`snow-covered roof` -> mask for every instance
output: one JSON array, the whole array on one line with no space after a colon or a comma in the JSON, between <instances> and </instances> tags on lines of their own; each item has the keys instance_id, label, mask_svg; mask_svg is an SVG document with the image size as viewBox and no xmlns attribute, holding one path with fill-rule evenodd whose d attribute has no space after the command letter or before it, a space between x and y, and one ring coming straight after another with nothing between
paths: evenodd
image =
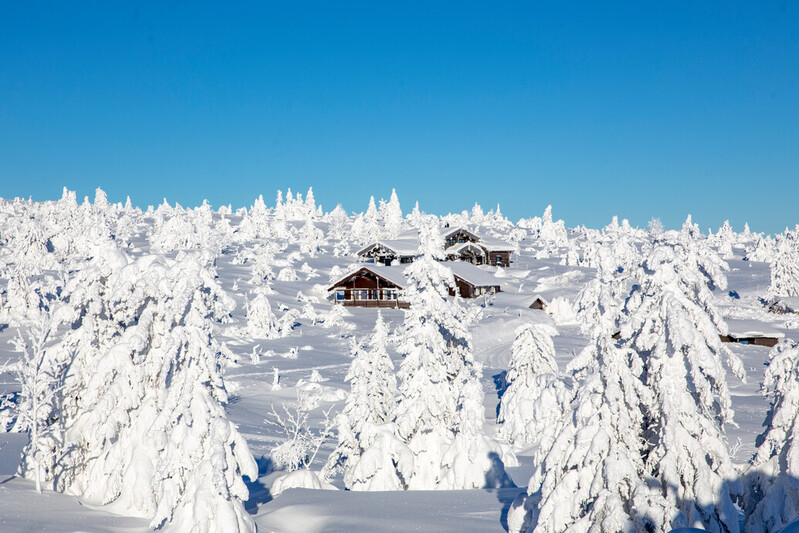
<instances>
[{"instance_id":1,"label":"snow-covered roof","mask_svg":"<svg viewBox=\"0 0 799 533\"><path fill-rule=\"evenodd\" d=\"M547 299L537 293L532 295L528 293L500 292L494 298L494 305L500 307L504 306L509 307L529 309L532 304L539 298L543 301L545 305L549 303Z\"/></svg>"},{"instance_id":2,"label":"snow-covered roof","mask_svg":"<svg viewBox=\"0 0 799 533\"><path fill-rule=\"evenodd\" d=\"M362 255L371 251L377 247L381 247L393 253L398 256L415 256L418 252L420 244L417 236L413 238L408 238L388 240L379 240L365 247L357 252L357 255Z\"/></svg>"},{"instance_id":3,"label":"snow-covered roof","mask_svg":"<svg viewBox=\"0 0 799 533\"><path fill-rule=\"evenodd\" d=\"M480 245L490 252L509 251L514 251L515 247L511 244L501 240L494 238L484 238L480 240Z\"/></svg>"},{"instance_id":4,"label":"snow-covered roof","mask_svg":"<svg viewBox=\"0 0 799 533\"><path fill-rule=\"evenodd\" d=\"M799 297L777 297L771 305L789 312L799 312Z\"/></svg>"},{"instance_id":5,"label":"snow-covered roof","mask_svg":"<svg viewBox=\"0 0 799 533\"><path fill-rule=\"evenodd\" d=\"M785 337L785 333L762 322L754 320L736 319L726 319L728 327L728 334L736 339L745 338L758 338L762 337L781 338Z\"/></svg>"},{"instance_id":6,"label":"snow-covered roof","mask_svg":"<svg viewBox=\"0 0 799 533\"><path fill-rule=\"evenodd\" d=\"M448 248L447 247L446 254L460 254L467 250L471 248L475 251L480 254L484 254L484 248L479 244L474 243L471 242L459 243Z\"/></svg>"},{"instance_id":7,"label":"snow-covered roof","mask_svg":"<svg viewBox=\"0 0 799 533\"><path fill-rule=\"evenodd\" d=\"M457 261L452 261L444 263L453 273L457 277L476 287L489 287L500 286L500 281L490 272L472 264L467 262Z\"/></svg>"},{"instance_id":8,"label":"snow-covered roof","mask_svg":"<svg viewBox=\"0 0 799 533\"><path fill-rule=\"evenodd\" d=\"M366 270L383 279L401 288L407 287L407 280L403 274L404 269L408 266L395 266L373 265L369 265L361 265L354 270L350 271L333 282L328 290L332 290L338 285L358 272L362 270Z\"/></svg>"},{"instance_id":9,"label":"snow-covered roof","mask_svg":"<svg viewBox=\"0 0 799 533\"><path fill-rule=\"evenodd\" d=\"M457 228L452 228L445 232L443 236L444 240L448 239L455 234L459 232L462 232L472 237L477 241L481 241L481 238L477 235L463 227L455 227Z\"/></svg>"}]
</instances>

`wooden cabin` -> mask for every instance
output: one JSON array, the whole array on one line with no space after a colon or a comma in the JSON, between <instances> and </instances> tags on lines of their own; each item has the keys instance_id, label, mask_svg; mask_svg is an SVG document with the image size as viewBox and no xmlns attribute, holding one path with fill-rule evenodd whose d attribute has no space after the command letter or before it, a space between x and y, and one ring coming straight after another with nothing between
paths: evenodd
<instances>
[{"instance_id":1,"label":"wooden cabin","mask_svg":"<svg viewBox=\"0 0 799 533\"><path fill-rule=\"evenodd\" d=\"M477 244L470 242L462 243L449 247L446 251L447 259L451 261L464 261L476 265L480 265L487 264L489 261L488 257L484 249Z\"/></svg>"},{"instance_id":2,"label":"wooden cabin","mask_svg":"<svg viewBox=\"0 0 799 533\"><path fill-rule=\"evenodd\" d=\"M458 244L477 243L481 241L480 237L469 231L463 228L458 227L450 230L443 235L445 242L445 250Z\"/></svg>"},{"instance_id":3,"label":"wooden cabin","mask_svg":"<svg viewBox=\"0 0 799 533\"><path fill-rule=\"evenodd\" d=\"M778 314L799 314L799 297L778 297L771 302L768 307L770 312Z\"/></svg>"},{"instance_id":4,"label":"wooden cabin","mask_svg":"<svg viewBox=\"0 0 799 533\"><path fill-rule=\"evenodd\" d=\"M371 260L376 264L382 264L388 266L395 264L402 264L411 263L418 252L419 244L418 239L398 239L394 240L388 240L378 241L358 251L357 255L363 259Z\"/></svg>"},{"instance_id":5,"label":"wooden cabin","mask_svg":"<svg viewBox=\"0 0 799 533\"><path fill-rule=\"evenodd\" d=\"M467 230L459 227L451 230L444 235L445 249L448 259L465 261L477 265L487 264L493 266L506 267L510 265L511 257L514 247L508 243L493 238L482 238Z\"/></svg>"},{"instance_id":6,"label":"wooden cabin","mask_svg":"<svg viewBox=\"0 0 799 533\"><path fill-rule=\"evenodd\" d=\"M457 288L461 297L466 298L470 298L499 293L501 289L498 279L491 274L469 263L463 262L453 262L446 265L452 270ZM455 289L450 289L450 295L455 296Z\"/></svg>"},{"instance_id":7,"label":"wooden cabin","mask_svg":"<svg viewBox=\"0 0 799 533\"><path fill-rule=\"evenodd\" d=\"M409 303L403 300L401 292L408 284L403 272L405 267L399 266L368 265L346 274L328 288L334 302L346 306L408 309ZM461 262L445 263L452 271L459 294L464 298L474 298L485 295L499 293L501 289L499 282L492 274L470 264ZM450 295L455 296L455 289L450 289Z\"/></svg>"},{"instance_id":8,"label":"wooden cabin","mask_svg":"<svg viewBox=\"0 0 799 533\"><path fill-rule=\"evenodd\" d=\"M784 337L784 333L759 322L742 319L728 319L726 322L728 326L728 331L726 335L720 335L720 341L727 342L772 347L776 345Z\"/></svg>"},{"instance_id":9,"label":"wooden cabin","mask_svg":"<svg viewBox=\"0 0 799 533\"><path fill-rule=\"evenodd\" d=\"M451 261L463 261L477 265L487 265L505 267L510 266L511 256L515 248L508 243L496 239L482 238L463 228L456 228L447 232L444 236L444 247L446 258ZM389 240L379 240L359 250L357 254L361 259L388 266L399 264L412 263L418 252L420 243L417 235L407 232L397 239Z\"/></svg>"},{"instance_id":10,"label":"wooden cabin","mask_svg":"<svg viewBox=\"0 0 799 533\"><path fill-rule=\"evenodd\" d=\"M764 336L737 337L730 335L720 335L720 341L728 343L736 343L772 347L778 343L780 339L776 337Z\"/></svg>"},{"instance_id":11,"label":"wooden cabin","mask_svg":"<svg viewBox=\"0 0 799 533\"><path fill-rule=\"evenodd\" d=\"M366 266L346 275L329 287L328 291L333 293L333 301L345 306L364 307L394 308L407 309L410 305L405 301L400 300L400 291L405 287L406 283L399 267L377 266Z\"/></svg>"},{"instance_id":12,"label":"wooden cabin","mask_svg":"<svg viewBox=\"0 0 799 533\"><path fill-rule=\"evenodd\" d=\"M540 296L537 295L533 297L533 301L529 306L530 309L534 309L546 311L547 306L548 304L547 300Z\"/></svg>"}]
</instances>

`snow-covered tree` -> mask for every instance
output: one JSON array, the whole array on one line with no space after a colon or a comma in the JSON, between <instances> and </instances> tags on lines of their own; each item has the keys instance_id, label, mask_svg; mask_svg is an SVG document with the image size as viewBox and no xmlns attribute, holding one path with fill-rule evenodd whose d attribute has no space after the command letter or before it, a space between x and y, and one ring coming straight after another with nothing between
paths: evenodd
<instances>
[{"instance_id":1,"label":"snow-covered tree","mask_svg":"<svg viewBox=\"0 0 799 533\"><path fill-rule=\"evenodd\" d=\"M20 331L12 342L16 350L22 353L22 357L12 370L21 387L20 397L17 407L17 419L12 431L29 433L29 441L23 453L23 459L19 469L22 476L35 479L37 492L41 492L41 481L47 478L47 471L53 452L57 447L60 435L55 431L51 419L58 416L56 398L60 394L62 374L69 356L58 347L53 347L53 338L60 321L49 306L38 310L24 337Z\"/></svg>"},{"instance_id":2,"label":"snow-covered tree","mask_svg":"<svg viewBox=\"0 0 799 533\"><path fill-rule=\"evenodd\" d=\"M404 297L411 303L405 319L398 350L406 356L399 369L399 401L394 413L397 436L405 442L414 454L413 472L406 482L410 489L457 488L473 488L476 477L480 477L480 486L494 486L504 481L499 474L501 463L498 458L490 465L485 464L485 456L497 457L499 450L499 446L491 447L482 437L473 439L481 448L468 450L468 455L456 453L444 460L449 448L454 445L464 416L472 416L470 399L475 389L471 384L478 381L471 349L471 337L468 329L474 318L469 310L457 300L447 300L448 289L456 286L452 272L436 260L443 258L443 241L431 223L420 229L420 257L405 270L408 282ZM463 468L471 469L467 476Z\"/></svg>"},{"instance_id":3,"label":"snow-covered tree","mask_svg":"<svg viewBox=\"0 0 799 533\"><path fill-rule=\"evenodd\" d=\"M639 354L643 364L642 381L652 394L643 404L646 423L643 435L646 441L644 473L658 482L648 493L644 491L637 494L638 501L649 501L649 506L636 511L654 517L656 529L665 530L674 527L701 525L712 530L738 532L738 520L733 498L742 489L729 481L737 476L722 428L723 424L732 422L731 402L722 355L737 375L744 376L741 361L720 344L718 314L714 308L711 295L706 298L707 283L696 268L686 268L685 260L669 246L656 246L643 263L639 283L629 300L636 303L621 330L622 343Z\"/></svg>"},{"instance_id":4,"label":"snow-covered tree","mask_svg":"<svg viewBox=\"0 0 799 533\"><path fill-rule=\"evenodd\" d=\"M602 327L597 327L592 341L571 364L575 375L583 375L571 407L572 411L565 424L560 426L554 441L538 462L528 486L528 494L517 498L508 514L509 529L513 532L537 532L594 531L611 533L629 531L660 531L660 523L652 524L644 512L633 504L635 493L645 487L642 482L644 441L641 437L644 420L641 404L646 402L647 390L638 378L642 363L635 353L615 346Z\"/></svg>"},{"instance_id":5,"label":"snow-covered tree","mask_svg":"<svg viewBox=\"0 0 799 533\"><path fill-rule=\"evenodd\" d=\"M371 196L368 207L366 212L357 216L351 227L351 236L352 240L359 244L363 245L371 243L379 239L382 231L379 218L379 214L375 203L374 196Z\"/></svg>"},{"instance_id":6,"label":"snow-covered tree","mask_svg":"<svg viewBox=\"0 0 799 533\"><path fill-rule=\"evenodd\" d=\"M255 338L268 339L279 338L281 335L277 321L266 294L262 291L258 291L253 299L246 302L246 333L251 337Z\"/></svg>"},{"instance_id":7,"label":"snow-covered tree","mask_svg":"<svg viewBox=\"0 0 799 533\"><path fill-rule=\"evenodd\" d=\"M344 482L346 487L357 490L359 480L354 475L354 468L362 452L374 443L364 439L367 435L361 435L364 424L381 425L390 421L390 416L396 401L396 378L394 374L394 368L387 351L388 329L379 312L374 328L368 339L362 344L354 343L351 352L353 359L345 379L350 383L351 389L341 414L337 417L338 443L336 450L331 455L325 470L331 471L339 466L344 469Z\"/></svg>"},{"instance_id":8,"label":"snow-covered tree","mask_svg":"<svg viewBox=\"0 0 799 533\"><path fill-rule=\"evenodd\" d=\"M596 249L594 262L597 269L597 274L595 278L587 283L575 299L574 307L577 317L581 321L583 330L587 333L601 323L611 336L615 333L621 312L622 295L627 286L630 275L629 271L619 267L617 256L610 247L600 246Z\"/></svg>"},{"instance_id":9,"label":"snow-covered tree","mask_svg":"<svg viewBox=\"0 0 799 533\"><path fill-rule=\"evenodd\" d=\"M257 467L246 442L226 416L224 408L228 396L221 371L228 357L210 331L219 303L230 304L208 267L196 257L179 255L175 261L149 255L133 261L112 249L82 272L67 292L69 301L81 317L60 345L74 354L63 376L57 422L63 438L48 471L53 486L97 504L114 503L116 509L151 519L151 527L169 526L188 531L254 531L254 524L241 503L249 496L242 476L257 477Z\"/></svg>"},{"instance_id":10,"label":"snow-covered tree","mask_svg":"<svg viewBox=\"0 0 799 533\"><path fill-rule=\"evenodd\" d=\"M383 236L387 239L395 239L401 233L403 225L403 217L402 212L396 191L392 188L392 193L388 203L381 205L381 216L383 223Z\"/></svg>"},{"instance_id":11,"label":"snow-covered tree","mask_svg":"<svg viewBox=\"0 0 799 533\"><path fill-rule=\"evenodd\" d=\"M511 348L510 366L506 378L508 385L501 399L497 421L500 425L497 435L518 449L530 444L536 444L545 449L552 442L546 442L558 425L558 421L563 415L563 407L556 388L548 386L558 370L554 357L555 351L551 336L556 335L557 331L554 327L544 324L529 323L517 328L514 342Z\"/></svg>"},{"instance_id":12,"label":"snow-covered tree","mask_svg":"<svg viewBox=\"0 0 799 533\"><path fill-rule=\"evenodd\" d=\"M315 227L313 220L309 215L300 231L299 236L300 241L299 245L302 253L307 254L313 257L318 251L322 250L322 245L324 242L324 235L322 231Z\"/></svg>"},{"instance_id":13,"label":"snow-covered tree","mask_svg":"<svg viewBox=\"0 0 799 533\"><path fill-rule=\"evenodd\" d=\"M746 503L747 519L747 531L761 531L765 533L772 533L780 530L799 515L799 485L796 477L799 470L799 344L789 341L783 341L771 350L763 384L763 391L772 401L764 423L765 430L757 439L758 447L752 462L752 482Z\"/></svg>"},{"instance_id":14,"label":"snow-covered tree","mask_svg":"<svg viewBox=\"0 0 799 533\"><path fill-rule=\"evenodd\" d=\"M774 258L770 265L771 279L767 294L767 298L786 297L794 297L799 296L799 239L799 230L795 236L792 231L786 230L785 234L778 237Z\"/></svg>"}]
</instances>

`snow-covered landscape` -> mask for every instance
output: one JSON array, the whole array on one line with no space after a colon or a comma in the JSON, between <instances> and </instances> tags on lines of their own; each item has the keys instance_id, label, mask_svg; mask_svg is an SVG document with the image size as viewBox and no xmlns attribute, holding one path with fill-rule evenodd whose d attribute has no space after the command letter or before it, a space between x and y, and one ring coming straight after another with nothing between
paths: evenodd
<instances>
[{"instance_id":1,"label":"snow-covered landscape","mask_svg":"<svg viewBox=\"0 0 799 533\"><path fill-rule=\"evenodd\" d=\"M750 227L701 229L688 218L680 229L666 230L657 218L641 229L616 216L601 228L567 227L552 208L515 221L479 205L457 214L437 215L402 203L394 192L380 191L357 214L316 205L312 191L257 198L248 207L159 205L143 208L109 201L102 190L81 201L67 188L59 201L0 199L0 531L182 532L465 531L665 531L690 527L720 532L778 532L799 516L799 425L799 227L768 236Z\"/></svg>"}]
</instances>

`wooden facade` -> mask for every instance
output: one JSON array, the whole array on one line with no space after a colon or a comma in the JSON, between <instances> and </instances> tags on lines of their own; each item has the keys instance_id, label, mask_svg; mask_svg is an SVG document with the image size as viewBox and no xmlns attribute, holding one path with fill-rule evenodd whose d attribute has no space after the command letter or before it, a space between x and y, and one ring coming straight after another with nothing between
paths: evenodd
<instances>
[{"instance_id":1,"label":"wooden facade","mask_svg":"<svg viewBox=\"0 0 799 533\"><path fill-rule=\"evenodd\" d=\"M449 248L458 244L471 243L477 243L481 240L478 236L462 228L458 228L445 235L445 248Z\"/></svg>"},{"instance_id":2,"label":"wooden facade","mask_svg":"<svg viewBox=\"0 0 799 533\"><path fill-rule=\"evenodd\" d=\"M378 242L358 252L359 257L373 260L375 264L382 264L388 266L395 264L404 264L413 262L414 255L395 250L383 243Z\"/></svg>"},{"instance_id":3,"label":"wooden facade","mask_svg":"<svg viewBox=\"0 0 799 533\"><path fill-rule=\"evenodd\" d=\"M403 287L367 267L363 267L343 278L328 289L333 292L333 301L345 306L364 307L397 308L404 309L410 307L407 302L400 300L400 292Z\"/></svg>"},{"instance_id":4,"label":"wooden facade","mask_svg":"<svg viewBox=\"0 0 799 533\"><path fill-rule=\"evenodd\" d=\"M505 267L510 266L513 247L507 243L493 239L484 239L463 228L453 228L443 235L445 254L448 260L459 260L471 263L475 265L486 265ZM413 262L418 252L419 244L417 237L404 236L398 239L377 241L358 251L357 255L363 259L388 266Z\"/></svg>"},{"instance_id":5,"label":"wooden facade","mask_svg":"<svg viewBox=\"0 0 799 533\"><path fill-rule=\"evenodd\" d=\"M494 266L506 267L510 265L510 259L511 251L490 251L489 254L489 265Z\"/></svg>"},{"instance_id":6,"label":"wooden facade","mask_svg":"<svg viewBox=\"0 0 799 533\"><path fill-rule=\"evenodd\" d=\"M500 285L480 285L478 286L464 279L457 275L454 275L455 281L459 294L463 298L474 298L489 294L494 294L500 292ZM455 289L450 287L449 292L450 296L455 296Z\"/></svg>"},{"instance_id":7,"label":"wooden facade","mask_svg":"<svg viewBox=\"0 0 799 533\"><path fill-rule=\"evenodd\" d=\"M546 300L542 297L538 296L534 300L529 306L530 309L541 310L546 311L547 304ZM616 338L618 337L613 337Z\"/></svg>"},{"instance_id":8,"label":"wooden facade","mask_svg":"<svg viewBox=\"0 0 799 533\"><path fill-rule=\"evenodd\" d=\"M719 335L721 342L733 343L748 344L762 346L773 347L781 340L775 337L763 336L735 337L731 335Z\"/></svg>"}]
</instances>

